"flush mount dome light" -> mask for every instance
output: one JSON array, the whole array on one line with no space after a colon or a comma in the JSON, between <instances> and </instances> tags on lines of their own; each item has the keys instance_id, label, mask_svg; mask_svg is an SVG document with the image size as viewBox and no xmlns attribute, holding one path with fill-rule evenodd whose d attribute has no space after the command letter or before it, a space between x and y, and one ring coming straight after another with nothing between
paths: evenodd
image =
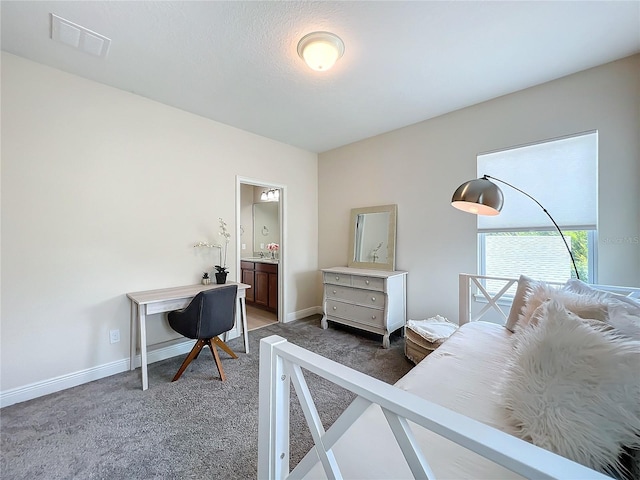
<instances>
[{"instance_id":1,"label":"flush mount dome light","mask_svg":"<svg viewBox=\"0 0 640 480\"><path fill-rule=\"evenodd\" d=\"M312 70L321 71L329 70L344 53L344 43L339 37L332 33L328 32L313 32L304 36L299 42L297 47L297 51L299 55L307 64Z\"/></svg>"}]
</instances>

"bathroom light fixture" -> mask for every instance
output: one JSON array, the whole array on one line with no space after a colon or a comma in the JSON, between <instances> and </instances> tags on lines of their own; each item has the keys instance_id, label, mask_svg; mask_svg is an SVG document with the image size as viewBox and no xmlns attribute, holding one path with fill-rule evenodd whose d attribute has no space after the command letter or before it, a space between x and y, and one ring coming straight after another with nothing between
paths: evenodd
<instances>
[{"instance_id":1,"label":"bathroom light fixture","mask_svg":"<svg viewBox=\"0 0 640 480\"><path fill-rule=\"evenodd\" d=\"M331 68L340 57L341 59L345 49L343 41L336 35L329 32L320 31L307 34L300 40L297 47L297 51L299 55L307 64L312 69L318 71L325 71Z\"/></svg>"},{"instance_id":2,"label":"bathroom light fixture","mask_svg":"<svg viewBox=\"0 0 640 480\"><path fill-rule=\"evenodd\" d=\"M261 197L260 196L261 201L279 201L279 198L280 194L278 189L270 189L262 192Z\"/></svg>"}]
</instances>

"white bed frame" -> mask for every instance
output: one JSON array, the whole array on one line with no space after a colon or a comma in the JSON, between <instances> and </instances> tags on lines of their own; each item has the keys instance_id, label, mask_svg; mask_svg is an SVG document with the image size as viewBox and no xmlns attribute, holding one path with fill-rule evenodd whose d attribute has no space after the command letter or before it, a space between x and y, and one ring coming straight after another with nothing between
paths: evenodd
<instances>
[{"instance_id":1,"label":"white bed frame","mask_svg":"<svg viewBox=\"0 0 640 480\"><path fill-rule=\"evenodd\" d=\"M332 450L337 441L372 403L381 407L414 478L435 479L434 475L413 435L409 422L422 426L526 478L547 479L573 478L590 479L604 479L608 477L522 440L342 365L290 343L278 335L262 339L260 349L258 463L258 479L303 479L319 461L328 479L341 479L342 475ZM506 319L506 315L498 302L511 286L517 283L517 279L460 274L460 324L481 319L490 309L497 310ZM303 375L303 369L310 371L356 394L356 398L326 432L323 426ZM291 472L289 466L289 431L290 389L293 383L315 445ZM599 286L596 287L640 299L640 288ZM487 303L474 318L470 318L472 297L481 294ZM504 287L495 295L489 294L484 287L484 280L504 281Z\"/></svg>"},{"instance_id":2,"label":"white bed frame","mask_svg":"<svg viewBox=\"0 0 640 480\"><path fill-rule=\"evenodd\" d=\"M511 278L464 274L459 274L459 325L479 320L491 310L497 311L506 324L507 319L511 302L511 298L506 302L502 302L503 306L507 306L507 310L501 308L499 302L505 295L510 288L517 285L518 279ZM602 290L632 298L636 300L640 300L640 288L632 287L625 287L606 285L591 285L595 289ZM485 285L487 280L499 282L504 282L501 288L496 294L492 295L486 290ZM482 296L481 302L486 302L482 309L473 317L471 307L474 296ZM562 286L562 283L554 282L544 282L551 285Z\"/></svg>"}]
</instances>

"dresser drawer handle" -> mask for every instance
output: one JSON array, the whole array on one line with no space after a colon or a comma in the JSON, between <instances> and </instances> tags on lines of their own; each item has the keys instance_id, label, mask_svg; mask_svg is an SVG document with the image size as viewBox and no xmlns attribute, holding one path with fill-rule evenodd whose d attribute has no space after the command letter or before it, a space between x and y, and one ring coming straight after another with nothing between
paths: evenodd
<instances>
[{"instance_id":1,"label":"dresser drawer handle","mask_svg":"<svg viewBox=\"0 0 640 480\"><path fill-rule=\"evenodd\" d=\"M336 294L338 292L335 290L333 290L333 294Z\"/></svg>"},{"instance_id":2,"label":"dresser drawer handle","mask_svg":"<svg viewBox=\"0 0 640 480\"><path fill-rule=\"evenodd\" d=\"M338 275L337 277L336 275L335 280L338 281L340 277Z\"/></svg>"},{"instance_id":3,"label":"dresser drawer handle","mask_svg":"<svg viewBox=\"0 0 640 480\"><path fill-rule=\"evenodd\" d=\"M374 321L376 319L376 315L372 315L371 317Z\"/></svg>"},{"instance_id":4,"label":"dresser drawer handle","mask_svg":"<svg viewBox=\"0 0 640 480\"><path fill-rule=\"evenodd\" d=\"M369 283L369 280L367 280L365 281L366 285L369 285L370 281Z\"/></svg>"},{"instance_id":5,"label":"dresser drawer handle","mask_svg":"<svg viewBox=\"0 0 640 480\"><path fill-rule=\"evenodd\" d=\"M374 303L376 300L376 298L375 297L371 297L371 299Z\"/></svg>"},{"instance_id":6,"label":"dresser drawer handle","mask_svg":"<svg viewBox=\"0 0 640 480\"><path fill-rule=\"evenodd\" d=\"M333 306L333 310L337 310L337 307L335 306Z\"/></svg>"}]
</instances>

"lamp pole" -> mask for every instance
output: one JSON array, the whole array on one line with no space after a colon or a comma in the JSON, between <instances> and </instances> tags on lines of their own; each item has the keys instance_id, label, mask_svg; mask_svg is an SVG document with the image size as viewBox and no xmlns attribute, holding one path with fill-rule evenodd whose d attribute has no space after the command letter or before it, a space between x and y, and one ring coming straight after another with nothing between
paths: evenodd
<instances>
[{"instance_id":1,"label":"lamp pole","mask_svg":"<svg viewBox=\"0 0 640 480\"><path fill-rule=\"evenodd\" d=\"M536 203L550 219L560 235L570 256L577 279L580 279L578 271L574 257L568 244L560 228L556 222L547 210L534 197L524 191L505 181L485 174L483 177L484 179L496 181L504 184L523 194L528 197Z\"/></svg>"}]
</instances>

